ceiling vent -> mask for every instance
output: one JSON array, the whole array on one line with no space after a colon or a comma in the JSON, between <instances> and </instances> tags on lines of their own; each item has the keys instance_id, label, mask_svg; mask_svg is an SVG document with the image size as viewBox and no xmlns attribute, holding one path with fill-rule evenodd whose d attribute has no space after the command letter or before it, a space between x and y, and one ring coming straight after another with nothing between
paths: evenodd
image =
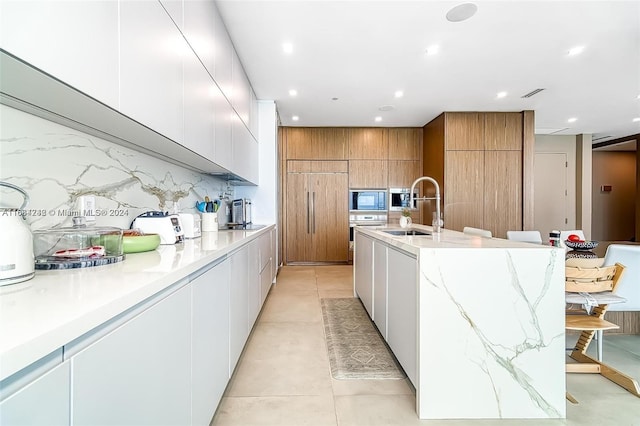
<instances>
[{"instance_id":1,"label":"ceiling vent","mask_svg":"<svg viewBox=\"0 0 640 426\"><path fill-rule=\"evenodd\" d=\"M544 90L546 90L543 88L538 88L520 97L522 98L529 98L535 95Z\"/></svg>"}]
</instances>

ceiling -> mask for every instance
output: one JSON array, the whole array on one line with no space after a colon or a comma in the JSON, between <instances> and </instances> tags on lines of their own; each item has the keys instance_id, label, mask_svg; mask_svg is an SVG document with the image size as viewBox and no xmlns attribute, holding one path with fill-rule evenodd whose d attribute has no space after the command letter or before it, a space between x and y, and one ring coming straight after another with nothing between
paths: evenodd
<instances>
[{"instance_id":1,"label":"ceiling","mask_svg":"<svg viewBox=\"0 0 640 426\"><path fill-rule=\"evenodd\" d=\"M594 143L640 133L640 103L640 1L475 1L478 13L461 23L446 20L447 11L464 1L367 1L347 0L281 1L217 0L219 10L258 99L275 100L283 126L423 126L443 111L511 111L534 110L536 134L593 134ZM567 51L577 46L585 47L581 54L570 56ZM292 54L283 53L284 42L293 44ZM439 46L438 54L427 54L426 49L435 45ZM522 96L536 89L545 89L527 99ZM394 92L403 90L403 97L395 98ZM498 92L508 92L504 98L497 98ZM289 89L297 90L297 96L290 96Z\"/></svg>"}]
</instances>

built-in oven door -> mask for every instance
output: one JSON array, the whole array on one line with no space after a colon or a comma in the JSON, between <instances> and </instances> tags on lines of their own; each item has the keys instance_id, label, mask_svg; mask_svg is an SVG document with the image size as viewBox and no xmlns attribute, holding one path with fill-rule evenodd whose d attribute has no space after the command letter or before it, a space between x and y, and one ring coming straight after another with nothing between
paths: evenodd
<instances>
[{"instance_id":1,"label":"built-in oven door","mask_svg":"<svg viewBox=\"0 0 640 426\"><path fill-rule=\"evenodd\" d=\"M389 191L389 211L400 211L405 208L409 208L410 202L410 188L391 188ZM414 189L414 201L412 209L417 209L417 198L419 198L419 194L418 189Z\"/></svg>"}]
</instances>

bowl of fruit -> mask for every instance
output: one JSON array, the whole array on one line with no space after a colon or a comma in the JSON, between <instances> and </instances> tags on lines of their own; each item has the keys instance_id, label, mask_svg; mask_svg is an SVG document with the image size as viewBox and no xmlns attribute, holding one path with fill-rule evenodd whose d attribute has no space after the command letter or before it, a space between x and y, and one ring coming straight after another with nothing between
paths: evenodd
<instances>
[{"instance_id":1,"label":"bowl of fruit","mask_svg":"<svg viewBox=\"0 0 640 426\"><path fill-rule=\"evenodd\" d=\"M565 245L573 250L580 250L585 251L592 250L599 245L598 241L586 241L581 239L581 237L575 234L571 234L566 238Z\"/></svg>"}]
</instances>

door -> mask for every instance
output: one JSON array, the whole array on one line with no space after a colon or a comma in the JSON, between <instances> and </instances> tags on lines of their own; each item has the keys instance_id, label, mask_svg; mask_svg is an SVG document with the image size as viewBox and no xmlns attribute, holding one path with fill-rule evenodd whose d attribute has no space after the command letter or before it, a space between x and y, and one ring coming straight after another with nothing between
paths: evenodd
<instances>
[{"instance_id":1,"label":"door","mask_svg":"<svg viewBox=\"0 0 640 426\"><path fill-rule=\"evenodd\" d=\"M312 204L311 209L311 218L310 222L312 244L311 261L322 262L348 262L349 233L348 212L348 175L344 173L329 173L327 174L310 174L311 193L310 200Z\"/></svg>"},{"instance_id":2,"label":"door","mask_svg":"<svg viewBox=\"0 0 640 426\"><path fill-rule=\"evenodd\" d=\"M534 227L541 232L543 239L552 229L562 229L566 227L567 221L567 157L566 153L557 153L553 152L547 153L540 152L535 154L534 171Z\"/></svg>"},{"instance_id":3,"label":"door","mask_svg":"<svg viewBox=\"0 0 640 426\"><path fill-rule=\"evenodd\" d=\"M310 191L308 185L308 173L288 173L287 180L287 200L286 217L287 251L286 249L287 262L301 262L306 261L310 258L311 244L310 201Z\"/></svg>"}]
</instances>

